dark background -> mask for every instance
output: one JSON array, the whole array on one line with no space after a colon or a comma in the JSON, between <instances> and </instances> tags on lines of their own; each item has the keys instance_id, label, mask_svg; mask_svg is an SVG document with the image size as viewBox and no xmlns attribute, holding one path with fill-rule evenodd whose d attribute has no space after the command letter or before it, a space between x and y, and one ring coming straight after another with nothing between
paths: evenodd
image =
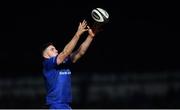
<instances>
[{"instance_id":1,"label":"dark background","mask_svg":"<svg viewBox=\"0 0 180 110\"><path fill-rule=\"evenodd\" d=\"M1 3L0 40L1 51L0 54L0 75L1 79L0 94L1 99L0 108L47 108L44 104L44 88L41 71L42 69L39 50L41 45L48 41L54 42L59 50L61 51L66 44L71 40L77 29L79 21L86 19L90 25L92 21L90 14L93 8L100 7L104 9L109 13L110 17L109 23L104 25L103 31L98 34L92 43L85 56L72 66L72 70L74 74L72 77L73 79L73 93L76 94L72 106L75 108L179 108L179 93L180 89L179 74L180 69L179 56L179 18L178 5L176 2L138 1L114 1L112 0L98 1L93 0L89 1L70 1L66 0L56 1L43 1L30 0L26 1L8 1ZM78 47L85 38L86 34L85 33L78 43ZM105 94L98 99L98 90L100 91L100 94ZM93 93L96 98L92 101L90 97ZM149 94L146 91L152 91L155 95ZM128 92L121 94L122 90L127 90ZM94 92L91 93L91 87L93 88ZM116 93L117 89L121 91ZM100 90L94 88L102 88ZM111 91L107 95L107 91ZM109 89L104 89L102 87L107 88Z\"/></svg>"}]
</instances>

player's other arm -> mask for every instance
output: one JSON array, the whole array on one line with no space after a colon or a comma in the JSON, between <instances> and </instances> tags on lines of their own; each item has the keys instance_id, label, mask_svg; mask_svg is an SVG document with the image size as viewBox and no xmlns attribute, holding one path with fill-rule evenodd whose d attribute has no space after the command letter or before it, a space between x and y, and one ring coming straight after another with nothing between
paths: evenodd
<instances>
[{"instance_id":1,"label":"player's other arm","mask_svg":"<svg viewBox=\"0 0 180 110\"><path fill-rule=\"evenodd\" d=\"M73 52L71 55L71 59L74 64L79 58L80 58L84 55L91 43L95 35L89 27L90 26L86 26L88 27L88 32L89 34L86 39L80 46L77 51Z\"/></svg>"},{"instance_id":2,"label":"player's other arm","mask_svg":"<svg viewBox=\"0 0 180 110\"><path fill-rule=\"evenodd\" d=\"M79 23L78 29L76 33L69 43L66 45L62 52L58 54L57 59L57 64L61 64L67 56L69 56L75 47L79 39L82 34L83 33L89 29L86 29L87 24L85 20L84 21Z\"/></svg>"}]
</instances>

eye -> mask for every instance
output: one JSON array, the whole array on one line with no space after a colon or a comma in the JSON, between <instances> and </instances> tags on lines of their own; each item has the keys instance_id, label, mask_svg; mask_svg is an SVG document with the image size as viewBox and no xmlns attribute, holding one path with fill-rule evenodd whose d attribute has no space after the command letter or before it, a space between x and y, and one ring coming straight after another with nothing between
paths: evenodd
<instances>
[{"instance_id":1,"label":"eye","mask_svg":"<svg viewBox=\"0 0 180 110\"><path fill-rule=\"evenodd\" d=\"M55 50L53 49L55 48L51 48L51 51Z\"/></svg>"}]
</instances>

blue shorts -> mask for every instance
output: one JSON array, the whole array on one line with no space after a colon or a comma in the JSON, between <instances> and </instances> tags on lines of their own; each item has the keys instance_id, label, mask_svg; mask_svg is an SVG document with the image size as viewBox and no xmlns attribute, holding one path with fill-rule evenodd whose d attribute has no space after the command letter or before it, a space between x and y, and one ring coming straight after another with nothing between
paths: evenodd
<instances>
[{"instance_id":1,"label":"blue shorts","mask_svg":"<svg viewBox=\"0 0 180 110\"><path fill-rule=\"evenodd\" d=\"M57 109L62 110L60 109L65 110L72 110L72 109L68 103L56 103L54 104L50 104L49 107L50 110Z\"/></svg>"}]
</instances>

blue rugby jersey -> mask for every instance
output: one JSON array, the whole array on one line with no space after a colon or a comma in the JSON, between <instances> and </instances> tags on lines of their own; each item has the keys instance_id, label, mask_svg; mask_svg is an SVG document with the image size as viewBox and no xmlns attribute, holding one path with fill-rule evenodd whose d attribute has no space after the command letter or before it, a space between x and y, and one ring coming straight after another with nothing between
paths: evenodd
<instances>
[{"instance_id":1,"label":"blue rugby jersey","mask_svg":"<svg viewBox=\"0 0 180 110\"><path fill-rule=\"evenodd\" d=\"M46 91L47 91L46 102L47 104L64 103L68 103L72 101L71 84L71 72L69 68L69 67L71 63L70 57L68 57L59 65L57 65L56 61L57 55L56 57L48 58L50 59L45 59L43 62L43 73L45 81Z\"/></svg>"}]
</instances>

